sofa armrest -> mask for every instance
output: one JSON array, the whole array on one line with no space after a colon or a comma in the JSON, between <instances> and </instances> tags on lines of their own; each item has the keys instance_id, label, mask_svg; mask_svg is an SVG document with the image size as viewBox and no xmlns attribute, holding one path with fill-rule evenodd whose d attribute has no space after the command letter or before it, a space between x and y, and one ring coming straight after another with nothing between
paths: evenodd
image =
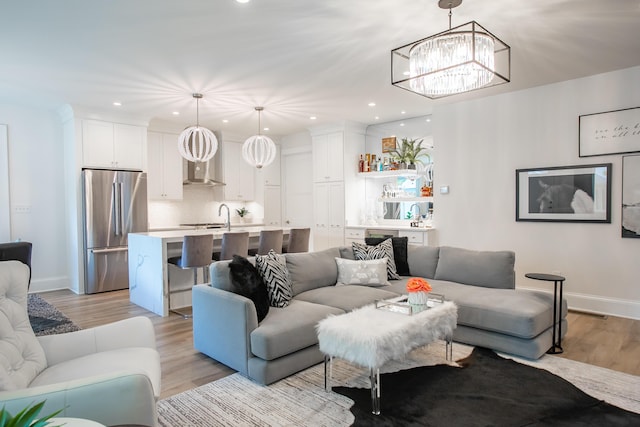
<instances>
[{"instance_id":1,"label":"sofa armrest","mask_svg":"<svg viewBox=\"0 0 640 427\"><path fill-rule=\"evenodd\" d=\"M251 332L258 326L257 316L254 303L246 297L203 284L192 287L193 329L194 347L199 351L247 376L248 372L248 360L251 356L250 337Z\"/></svg>"},{"instance_id":2,"label":"sofa armrest","mask_svg":"<svg viewBox=\"0 0 640 427\"><path fill-rule=\"evenodd\" d=\"M156 349L155 333L151 321L146 317L139 316L88 329L62 334L37 337L45 353L48 365L53 365L80 357L98 352L131 347L144 347Z\"/></svg>"},{"instance_id":3,"label":"sofa armrest","mask_svg":"<svg viewBox=\"0 0 640 427\"><path fill-rule=\"evenodd\" d=\"M149 378L142 374L126 374L122 373L96 376L54 384L46 385L11 391L0 391L0 400L7 410L14 414L25 407L46 400L45 405L39 414L46 415L62 409L58 417L68 417L89 419L105 425L136 425L157 426L156 402L153 387Z\"/></svg>"}]
</instances>

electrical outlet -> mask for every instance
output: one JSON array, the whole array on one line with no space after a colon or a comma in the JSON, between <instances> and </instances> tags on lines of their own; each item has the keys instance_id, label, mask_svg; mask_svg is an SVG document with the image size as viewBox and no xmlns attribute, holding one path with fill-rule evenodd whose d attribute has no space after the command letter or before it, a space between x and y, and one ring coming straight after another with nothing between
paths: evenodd
<instances>
[{"instance_id":1,"label":"electrical outlet","mask_svg":"<svg viewBox=\"0 0 640 427\"><path fill-rule=\"evenodd\" d=\"M30 213L31 211L31 206L29 205L16 205L14 208L14 212L17 213Z\"/></svg>"}]
</instances>

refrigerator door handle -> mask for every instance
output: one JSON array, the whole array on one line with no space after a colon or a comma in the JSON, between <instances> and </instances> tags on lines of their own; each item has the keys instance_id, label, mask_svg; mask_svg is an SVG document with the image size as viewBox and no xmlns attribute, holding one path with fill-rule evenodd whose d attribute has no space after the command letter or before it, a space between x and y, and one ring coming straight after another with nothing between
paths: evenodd
<instances>
[{"instance_id":1,"label":"refrigerator door handle","mask_svg":"<svg viewBox=\"0 0 640 427\"><path fill-rule=\"evenodd\" d=\"M129 247L119 247L121 248L117 248L97 249L90 249L90 252L95 254L99 254L116 252L127 251Z\"/></svg>"},{"instance_id":2,"label":"refrigerator door handle","mask_svg":"<svg viewBox=\"0 0 640 427\"><path fill-rule=\"evenodd\" d=\"M112 210L114 229L114 234L119 236L120 222L119 224L120 217L119 210L119 204L118 189L117 184L115 181L112 185L112 204L113 210Z\"/></svg>"},{"instance_id":3,"label":"refrigerator door handle","mask_svg":"<svg viewBox=\"0 0 640 427\"><path fill-rule=\"evenodd\" d=\"M118 185L119 189L119 196L120 202L119 202L120 224L120 235L123 236L124 234L125 222L124 211L125 203L124 198L123 183L119 181Z\"/></svg>"}]
</instances>

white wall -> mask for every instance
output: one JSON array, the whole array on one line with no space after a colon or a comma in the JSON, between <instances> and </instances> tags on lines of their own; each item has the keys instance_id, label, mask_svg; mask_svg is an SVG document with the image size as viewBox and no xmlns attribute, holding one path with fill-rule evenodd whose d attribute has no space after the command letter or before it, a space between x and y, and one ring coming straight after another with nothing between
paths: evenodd
<instances>
[{"instance_id":1,"label":"white wall","mask_svg":"<svg viewBox=\"0 0 640 427\"><path fill-rule=\"evenodd\" d=\"M33 243L32 266L32 280L30 291L65 288L69 286L67 267L65 207L65 196L63 167L64 159L62 129L58 115L54 112L33 108L4 105L0 105L0 123L8 125L8 144L11 232L11 240L19 239Z\"/></svg>"},{"instance_id":2,"label":"white wall","mask_svg":"<svg viewBox=\"0 0 640 427\"><path fill-rule=\"evenodd\" d=\"M477 249L499 250L508 249L516 252L516 268L517 286L550 290L550 285L524 278L526 272L558 272L566 277L565 292L573 308L640 319L640 239L621 239L621 155L578 158L578 115L640 106L640 66L629 69L471 101L435 106L433 116L435 153L438 159L435 175L435 223L438 230L440 244ZM515 222L515 170L521 168L576 165L613 162L612 179L612 224L549 223ZM450 195L438 194L439 186L450 185Z\"/></svg>"}]
</instances>

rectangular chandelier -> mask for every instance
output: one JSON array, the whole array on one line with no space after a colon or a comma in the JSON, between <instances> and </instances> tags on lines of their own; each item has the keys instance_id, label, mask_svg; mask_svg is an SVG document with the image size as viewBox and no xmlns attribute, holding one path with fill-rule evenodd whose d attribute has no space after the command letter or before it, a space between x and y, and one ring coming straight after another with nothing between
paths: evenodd
<instances>
[{"instance_id":1,"label":"rectangular chandelier","mask_svg":"<svg viewBox=\"0 0 640 427\"><path fill-rule=\"evenodd\" d=\"M507 83L510 81L510 47L475 21L467 23L397 48L391 51L391 69L392 85L413 92L431 99L435 99Z\"/></svg>"}]
</instances>

